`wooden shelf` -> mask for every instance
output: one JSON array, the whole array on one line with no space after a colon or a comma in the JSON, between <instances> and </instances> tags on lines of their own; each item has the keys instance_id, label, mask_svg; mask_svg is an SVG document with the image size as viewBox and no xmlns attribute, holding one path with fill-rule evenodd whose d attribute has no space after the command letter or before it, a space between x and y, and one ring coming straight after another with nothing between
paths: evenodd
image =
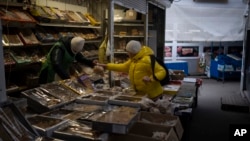
<instances>
[{"instance_id":1,"label":"wooden shelf","mask_svg":"<svg viewBox=\"0 0 250 141\"><path fill-rule=\"evenodd\" d=\"M38 25L43 26L58 27L65 27L80 28L92 28L98 29L102 28L99 26L85 25L76 25L64 23L38 23Z\"/></svg>"}]
</instances>

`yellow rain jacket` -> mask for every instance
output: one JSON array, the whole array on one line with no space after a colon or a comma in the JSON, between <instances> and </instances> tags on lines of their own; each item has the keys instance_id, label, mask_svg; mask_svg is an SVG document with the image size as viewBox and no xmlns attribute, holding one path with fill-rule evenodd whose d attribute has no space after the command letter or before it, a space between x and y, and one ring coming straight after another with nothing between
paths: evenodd
<instances>
[{"instance_id":1,"label":"yellow rain jacket","mask_svg":"<svg viewBox=\"0 0 250 141\"><path fill-rule=\"evenodd\" d=\"M123 72L127 72L129 75L129 77L131 85L137 92L146 94L149 98L153 99L157 97L163 93L163 89L159 81L155 80L154 79L152 73L151 60L149 55L153 54L153 50L146 46L143 46L141 50L135 56L124 63L120 64L108 63L107 65L107 69L109 70ZM155 63L155 76L160 80L161 80L165 77L166 73L165 69L156 62ZM151 80L150 82L144 82L143 79L144 76L148 76L152 79Z\"/></svg>"}]
</instances>

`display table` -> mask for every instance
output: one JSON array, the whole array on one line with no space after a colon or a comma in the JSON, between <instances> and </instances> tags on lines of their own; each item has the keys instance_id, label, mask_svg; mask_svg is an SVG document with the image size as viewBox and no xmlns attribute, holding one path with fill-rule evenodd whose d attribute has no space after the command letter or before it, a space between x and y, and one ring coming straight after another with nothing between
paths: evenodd
<instances>
[{"instance_id":1,"label":"display table","mask_svg":"<svg viewBox=\"0 0 250 141\"><path fill-rule=\"evenodd\" d=\"M165 61L165 64L168 69L177 70L184 70L186 76L187 74L188 76L188 65L187 61Z\"/></svg>"}]
</instances>

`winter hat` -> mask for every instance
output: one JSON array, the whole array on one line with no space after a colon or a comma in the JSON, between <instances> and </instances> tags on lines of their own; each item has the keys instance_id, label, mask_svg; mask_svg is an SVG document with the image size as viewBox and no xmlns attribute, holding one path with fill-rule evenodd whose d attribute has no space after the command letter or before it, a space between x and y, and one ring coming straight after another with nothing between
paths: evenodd
<instances>
[{"instance_id":1,"label":"winter hat","mask_svg":"<svg viewBox=\"0 0 250 141\"><path fill-rule=\"evenodd\" d=\"M73 39L72 37L71 44L71 51L75 54L76 54L82 50L85 43L85 39L84 39L81 37L74 37Z\"/></svg>"},{"instance_id":2,"label":"winter hat","mask_svg":"<svg viewBox=\"0 0 250 141\"><path fill-rule=\"evenodd\" d=\"M132 53L132 54L136 54L140 51L141 47L141 43L138 41L132 40L128 42L126 46L126 51Z\"/></svg>"}]
</instances>

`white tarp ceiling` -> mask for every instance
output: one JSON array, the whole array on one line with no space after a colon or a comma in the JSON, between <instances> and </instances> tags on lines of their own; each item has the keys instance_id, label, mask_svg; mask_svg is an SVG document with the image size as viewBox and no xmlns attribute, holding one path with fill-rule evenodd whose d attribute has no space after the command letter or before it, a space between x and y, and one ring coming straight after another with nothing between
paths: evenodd
<instances>
[{"instance_id":1,"label":"white tarp ceiling","mask_svg":"<svg viewBox=\"0 0 250 141\"><path fill-rule=\"evenodd\" d=\"M243 39L245 18L244 19L244 15L246 11L247 5L242 3L236 6L237 5L232 6L228 6L225 4L222 6L209 5L205 6L200 4L196 4L192 2L192 4L183 4L175 2L171 6L171 7L166 9L166 34L165 36L167 41L174 41L172 40L181 41L242 41Z\"/></svg>"}]
</instances>

